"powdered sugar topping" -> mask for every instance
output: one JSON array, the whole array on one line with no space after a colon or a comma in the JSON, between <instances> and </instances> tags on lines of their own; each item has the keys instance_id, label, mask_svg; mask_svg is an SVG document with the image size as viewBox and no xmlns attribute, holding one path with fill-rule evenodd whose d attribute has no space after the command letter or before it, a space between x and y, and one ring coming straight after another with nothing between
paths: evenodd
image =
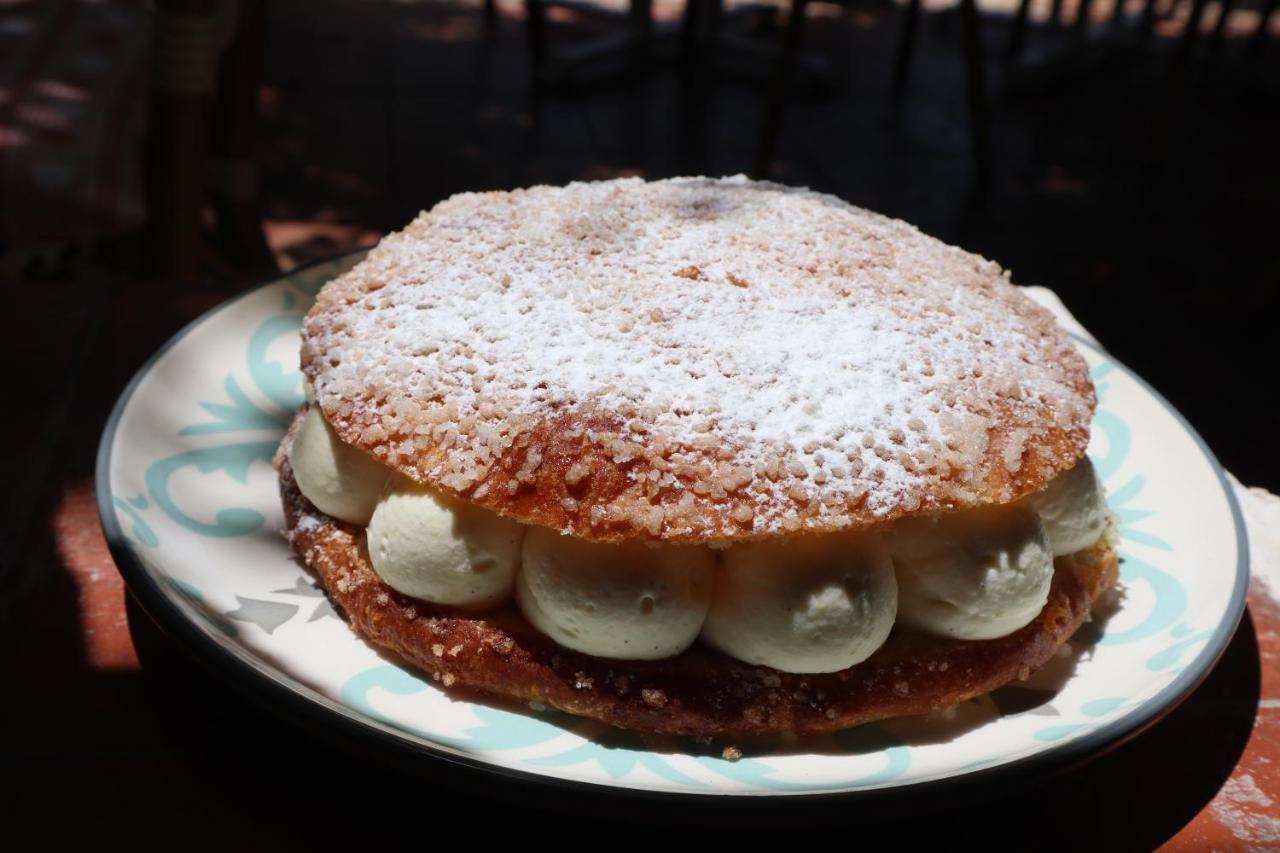
<instances>
[{"instance_id":1,"label":"powdered sugar topping","mask_svg":"<svg viewBox=\"0 0 1280 853\"><path fill-rule=\"evenodd\" d=\"M535 482L543 451L517 440L532 425L567 418L583 425L583 440L605 449L662 518L637 525L655 534L686 532L693 507L727 501L738 529L756 532L838 526L854 514L885 517L976 499L989 482L992 463L1016 478L1029 446L1048 431L1077 429L1092 405L1064 336L1043 311L1018 294L995 264L925 236L912 227L818 194L735 178L643 182L638 179L453 197L386 240L353 272L325 289L306 326L307 363L321 407L350 441L385 448L387 461L479 498L495 465L518 447L525 478L515 468L507 487ZM566 494L557 503L590 519L590 510ZM993 446L993 423L1007 425Z\"/></svg>"}]
</instances>

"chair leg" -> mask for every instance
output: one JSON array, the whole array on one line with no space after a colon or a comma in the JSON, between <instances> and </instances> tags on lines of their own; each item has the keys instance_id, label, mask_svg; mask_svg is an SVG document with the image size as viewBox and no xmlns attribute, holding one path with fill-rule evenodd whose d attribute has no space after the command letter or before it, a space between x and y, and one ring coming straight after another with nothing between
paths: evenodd
<instances>
[{"instance_id":1,"label":"chair leg","mask_svg":"<svg viewBox=\"0 0 1280 853\"><path fill-rule=\"evenodd\" d=\"M1077 11L1077 16L1073 28L1073 40L1078 44L1083 43L1086 39L1092 13L1092 6L1093 0L1081 0L1080 4Z\"/></svg>"},{"instance_id":2,"label":"chair leg","mask_svg":"<svg viewBox=\"0 0 1280 853\"><path fill-rule=\"evenodd\" d=\"M715 103L708 80L698 72L705 58L700 55L688 59L686 75L676 90L677 130L673 139L675 146L676 161L680 173L693 175L708 174L710 167L708 129L716 126Z\"/></svg>"},{"instance_id":3,"label":"chair leg","mask_svg":"<svg viewBox=\"0 0 1280 853\"><path fill-rule=\"evenodd\" d=\"M1201 23L1209 0L1193 0L1192 10L1179 43L1176 48L1167 82L1168 92L1175 98L1183 83L1199 34Z\"/></svg>"},{"instance_id":4,"label":"chair leg","mask_svg":"<svg viewBox=\"0 0 1280 853\"><path fill-rule=\"evenodd\" d=\"M1268 0L1262 12L1258 29L1253 39L1249 50L1251 60L1260 55L1269 35L1269 23L1277 5L1277 0Z\"/></svg>"},{"instance_id":5,"label":"chair leg","mask_svg":"<svg viewBox=\"0 0 1280 853\"><path fill-rule=\"evenodd\" d=\"M543 0L525 0L527 24L528 49L532 68L532 78L535 86L539 84L547 66L548 53L547 40L546 12Z\"/></svg>"},{"instance_id":6,"label":"chair leg","mask_svg":"<svg viewBox=\"0 0 1280 853\"><path fill-rule=\"evenodd\" d=\"M709 43L713 45L720 44L725 18L725 0L709 0L709 5L706 11L706 30Z\"/></svg>"},{"instance_id":7,"label":"chair leg","mask_svg":"<svg viewBox=\"0 0 1280 853\"><path fill-rule=\"evenodd\" d=\"M904 16L899 41L891 90L891 98L895 107L900 105L905 95L914 48L916 31L918 27L921 0L909 0Z\"/></svg>"},{"instance_id":8,"label":"chair leg","mask_svg":"<svg viewBox=\"0 0 1280 853\"><path fill-rule=\"evenodd\" d=\"M967 90L976 186L981 190L986 188L989 180L991 164L990 121L990 107L983 58L979 20L975 0L960 0L963 45L965 57Z\"/></svg>"},{"instance_id":9,"label":"chair leg","mask_svg":"<svg viewBox=\"0 0 1280 853\"><path fill-rule=\"evenodd\" d=\"M653 24L652 13L652 0L630 0L629 7L629 25L631 32L631 41L629 62L631 71L637 71L649 55L649 50L652 39Z\"/></svg>"},{"instance_id":10,"label":"chair leg","mask_svg":"<svg viewBox=\"0 0 1280 853\"><path fill-rule=\"evenodd\" d=\"M150 259L158 273L172 277L184 283L192 281L198 276L201 248L200 210L203 199L205 152L207 132L207 106L197 97L167 93L152 93L150 98L146 166L147 239Z\"/></svg>"},{"instance_id":11,"label":"chair leg","mask_svg":"<svg viewBox=\"0 0 1280 853\"><path fill-rule=\"evenodd\" d=\"M703 15L703 6L704 0L686 0L681 26L679 48L679 67L683 76L690 77L696 69L698 62L698 52L699 31Z\"/></svg>"},{"instance_id":12,"label":"chair leg","mask_svg":"<svg viewBox=\"0 0 1280 853\"><path fill-rule=\"evenodd\" d=\"M1228 18L1233 10L1235 4L1234 0L1221 0L1219 15L1210 39L1210 53L1216 57L1220 52Z\"/></svg>"},{"instance_id":13,"label":"chair leg","mask_svg":"<svg viewBox=\"0 0 1280 853\"><path fill-rule=\"evenodd\" d=\"M153 70L149 97L145 186L149 251L157 272L187 283L198 277L203 249L201 213L206 199L205 187L211 106L221 46L211 37L226 21L219 17L235 10L229 4L211 5L193 0L158 0L152 35ZM203 34L200 39L192 40L192 32Z\"/></svg>"},{"instance_id":14,"label":"chair leg","mask_svg":"<svg viewBox=\"0 0 1280 853\"><path fill-rule=\"evenodd\" d=\"M1123 23L1125 12L1125 0L1115 0L1115 4L1112 11L1112 15L1110 21L1110 25L1112 29L1119 29Z\"/></svg>"},{"instance_id":15,"label":"chair leg","mask_svg":"<svg viewBox=\"0 0 1280 853\"><path fill-rule=\"evenodd\" d=\"M1186 100L1186 77L1199 32L1201 22L1208 0L1194 0L1190 17L1186 23L1184 31L1176 47L1156 105L1156 112L1151 124L1149 150L1143 183L1149 188L1153 187L1163 171L1169 148L1170 138L1175 128L1179 108Z\"/></svg>"},{"instance_id":16,"label":"chair leg","mask_svg":"<svg viewBox=\"0 0 1280 853\"><path fill-rule=\"evenodd\" d=\"M1021 0L1012 23L1009 38L1005 52L1005 62L1009 64L1016 62L1024 46L1028 16L1031 0Z\"/></svg>"},{"instance_id":17,"label":"chair leg","mask_svg":"<svg viewBox=\"0 0 1280 853\"><path fill-rule=\"evenodd\" d=\"M1064 12L1063 5L1063 0L1052 0L1052 3L1049 18L1049 25L1053 28L1057 28L1061 26Z\"/></svg>"},{"instance_id":18,"label":"chair leg","mask_svg":"<svg viewBox=\"0 0 1280 853\"><path fill-rule=\"evenodd\" d=\"M207 164L209 183L209 201L213 208L221 241L231 260L243 270L264 274L278 272L278 266L266 241L259 201L257 159L258 137L258 94L264 74L266 28L265 3L242 3L235 31L224 53L213 107L210 157Z\"/></svg>"},{"instance_id":19,"label":"chair leg","mask_svg":"<svg viewBox=\"0 0 1280 853\"><path fill-rule=\"evenodd\" d=\"M1138 37L1140 42L1144 44L1148 42L1153 35L1156 22L1160 17L1160 0L1145 0L1138 25Z\"/></svg>"},{"instance_id":20,"label":"chair leg","mask_svg":"<svg viewBox=\"0 0 1280 853\"><path fill-rule=\"evenodd\" d=\"M793 0L774 72L768 92L752 176L759 179L767 179L774 156L778 136L780 132L786 98L798 59L798 51L803 31L807 0Z\"/></svg>"}]
</instances>

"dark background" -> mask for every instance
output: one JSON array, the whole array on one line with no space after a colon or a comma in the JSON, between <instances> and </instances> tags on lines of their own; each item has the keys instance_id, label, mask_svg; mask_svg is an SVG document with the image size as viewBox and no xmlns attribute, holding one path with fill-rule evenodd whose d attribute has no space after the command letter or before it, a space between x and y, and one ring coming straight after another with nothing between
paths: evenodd
<instances>
[{"instance_id":1,"label":"dark background","mask_svg":"<svg viewBox=\"0 0 1280 853\"><path fill-rule=\"evenodd\" d=\"M12 360L0 477L8 484L1 542L0 629L12 653L11 695L0 704L0 844L8 830L181 836L195 847L333 841L332 831L386 827L388 809L420 825L427 844L435 821L465 816L464 833L536 825L550 805L513 807L502 790L478 796L419 785L375 769L243 702L186 660L135 611L126 630L117 582L102 605L93 590L114 574L94 525L92 454L110 406L133 371L181 325L241 289L307 260L368 244L451 193L627 175L731 174L752 171L782 17L758 15L731 25L761 46L759 57L725 69L704 43L696 73L684 77L671 43L629 75L587 74L566 86L533 86L522 3L504 1L490 30L477 6L410 2L268 3L260 29L230 65L252 82L247 118L206 108L195 139L150 90L146 4L19 0L0 6L0 273ZM823 73L799 76L788 94L770 174L902 219L1012 269L1015 282L1050 286L1115 355L1167 396L1243 483L1280 490L1273 440L1280 425L1275 348L1280 302L1279 43L1252 48L1263 2L1239 0L1215 43L1219 4L1212 3L1183 66L1178 63L1193 2L1168 3L1146 40L1134 28L1142 3L1131 3L1120 35L1108 35L1111 4L1097 0L1090 39L1076 42L1071 1L1060 28L1048 25L1049 0L1032 4L1030 39L1018 65L1003 62L1013 4L996 0L978 5L991 105L989 175L976 166L965 89L962 21L952 4L926 4L902 102L890 98L903 7L864 1L813 7L801 53ZM1259 695L1259 653L1255 611L1207 687L1157 729L1086 772L1004 795L979 807L936 803L930 819L908 823L913 839L938 844L992 830L1056 847L1152 848L1178 831L1211 799L1245 746ZM174 191L208 144L247 151L258 178L233 216L197 197L198 244L173 247ZM557 14L550 38L556 46L579 44L610 27ZM537 832L568 844L580 828L607 844L590 818L555 813ZM655 17L677 23L683 4L661 2ZM1179 772L1152 771L1172 754L1185 757ZM121 647L94 645L93 631L116 635Z\"/></svg>"}]
</instances>

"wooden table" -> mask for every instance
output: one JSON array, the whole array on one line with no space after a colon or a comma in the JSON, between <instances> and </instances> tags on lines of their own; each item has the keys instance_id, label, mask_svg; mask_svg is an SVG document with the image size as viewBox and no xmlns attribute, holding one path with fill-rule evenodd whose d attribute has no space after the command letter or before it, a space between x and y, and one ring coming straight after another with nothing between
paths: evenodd
<instances>
[{"instance_id":1,"label":"wooden table","mask_svg":"<svg viewBox=\"0 0 1280 853\"><path fill-rule=\"evenodd\" d=\"M97 439L110 406L131 374L175 329L246 284L235 282L177 292L163 283L81 280L25 288L15 315L37 320L13 325L17 345L10 398L20 402L6 422L8 453L0 466L10 488L5 582L0 597L10 668L3 704L6 736L0 775L0 837L92 832L94 838L180 839L197 847L302 847L332 841L334 831L366 825L374 835L405 829L430 844L436 821L487 809L496 817L478 829L487 840L496 832L591 832L600 815L554 816L530 807L433 787L369 764L245 701L181 655L129 601L104 544L95 506L92 465ZM1144 849L1234 849L1280 845L1280 605L1255 581L1242 625L1219 665L1195 694L1154 728L1112 753L1063 776L979 802L936 806L898 826L859 811L804 816L803 825L829 820L864 820L914 843L954 844L958 838L1001 840L1011 845ZM696 815L632 814L649 827L663 819L698 819Z\"/></svg>"}]
</instances>

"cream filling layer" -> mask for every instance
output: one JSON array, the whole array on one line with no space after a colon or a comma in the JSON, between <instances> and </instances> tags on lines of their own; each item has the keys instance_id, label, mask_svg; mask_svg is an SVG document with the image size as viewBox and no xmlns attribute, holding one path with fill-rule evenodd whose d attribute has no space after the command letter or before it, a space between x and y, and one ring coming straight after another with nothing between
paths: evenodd
<instances>
[{"instance_id":1,"label":"cream filling layer","mask_svg":"<svg viewBox=\"0 0 1280 853\"><path fill-rule=\"evenodd\" d=\"M900 589L899 617L903 624L943 636L969 640L991 639L1009 634L1033 620L1046 603L1054 571L1049 535L1037 513L1023 501L1013 505L973 510L967 512L899 520L888 539Z\"/></svg>"},{"instance_id":2,"label":"cream filling layer","mask_svg":"<svg viewBox=\"0 0 1280 853\"><path fill-rule=\"evenodd\" d=\"M376 459L342 442L321 415L318 407L311 405L295 438L291 454L291 461L298 486L303 495L322 512L346 522L362 526L369 523L384 485L390 477L390 471Z\"/></svg>"},{"instance_id":3,"label":"cream filling layer","mask_svg":"<svg viewBox=\"0 0 1280 853\"><path fill-rule=\"evenodd\" d=\"M888 637L898 612L898 587L890 555L880 536L872 531L800 537L787 541L766 541L727 548L717 572L715 589L702 637L708 644L737 659L789 672L810 673L839 671L862 661L876 651Z\"/></svg>"},{"instance_id":4,"label":"cream filling layer","mask_svg":"<svg viewBox=\"0 0 1280 853\"><path fill-rule=\"evenodd\" d=\"M522 566L516 579L516 602L532 626L567 648L596 656L638 660L659 659L677 655L694 643L703 629L711 599L715 556L709 548L694 546L630 544L612 545L588 542L541 527L531 527L525 538Z\"/></svg>"},{"instance_id":5,"label":"cream filling layer","mask_svg":"<svg viewBox=\"0 0 1280 853\"><path fill-rule=\"evenodd\" d=\"M736 545L719 551L703 546L591 543L536 526L530 527L414 484L358 450L342 444L313 405L292 448L291 459L300 491L322 512L367 527L368 550L374 571L397 592L436 603L473 609L496 607L512 599L536 629L568 648L600 657L653 660L677 655L698 639L740 660L798 674L837 671L865 660L885 642L895 622L947 637L987 639L1008 635L1034 619L1047 599L1055 554L1071 553L1094 544L1103 535L1109 515L1100 485L1088 460L1052 481L1042 492L1012 506L901 520L882 537L873 532L814 535Z\"/></svg>"},{"instance_id":6,"label":"cream filling layer","mask_svg":"<svg viewBox=\"0 0 1280 853\"><path fill-rule=\"evenodd\" d=\"M402 476L394 476L378 499L367 528L367 548L374 571L390 586L403 594L437 603L472 609L485 609L502 604L511 597L526 532L525 526L496 514L427 489Z\"/></svg>"},{"instance_id":7,"label":"cream filling layer","mask_svg":"<svg viewBox=\"0 0 1280 853\"><path fill-rule=\"evenodd\" d=\"M1053 478L1041 491L1026 499L1045 524L1054 556L1063 556L1090 547L1100 539L1107 527L1111 514L1106 502L1104 490L1090 459L1086 455L1077 465Z\"/></svg>"}]
</instances>

